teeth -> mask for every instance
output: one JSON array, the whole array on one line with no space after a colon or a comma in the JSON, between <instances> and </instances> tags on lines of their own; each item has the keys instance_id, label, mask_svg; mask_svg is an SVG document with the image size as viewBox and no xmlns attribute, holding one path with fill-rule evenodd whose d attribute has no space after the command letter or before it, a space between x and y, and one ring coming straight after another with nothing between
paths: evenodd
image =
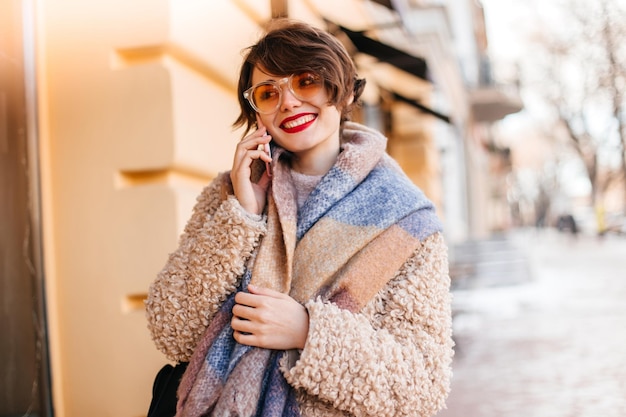
<instances>
[{"instance_id":1,"label":"teeth","mask_svg":"<svg viewBox=\"0 0 626 417\"><path fill-rule=\"evenodd\" d=\"M294 128L298 126L302 125L311 121L316 117L312 115L307 115L300 118L284 123L284 127L288 129Z\"/></svg>"}]
</instances>

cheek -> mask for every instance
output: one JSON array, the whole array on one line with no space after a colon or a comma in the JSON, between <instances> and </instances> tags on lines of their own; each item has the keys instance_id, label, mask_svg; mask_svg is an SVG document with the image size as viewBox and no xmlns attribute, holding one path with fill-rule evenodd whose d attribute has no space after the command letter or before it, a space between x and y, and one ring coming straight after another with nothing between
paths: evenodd
<instances>
[{"instance_id":1,"label":"cheek","mask_svg":"<svg viewBox=\"0 0 626 417\"><path fill-rule=\"evenodd\" d=\"M258 114L257 117L261 122L267 129L270 134L271 134L274 129L274 119L273 115L266 115Z\"/></svg>"},{"instance_id":2,"label":"cheek","mask_svg":"<svg viewBox=\"0 0 626 417\"><path fill-rule=\"evenodd\" d=\"M281 136L282 132L278 126L278 119L269 115L259 115L260 119L264 126L266 127L268 134L272 136L272 141L278 145L284 148L284 144Z\"/></svg>"},{"instance_id":3,"label":"cheek","mask_svg":"<svg viewBox=\"0 0 626 417\"><path fill-rule=\"evenodd\" d=\"M327 120L330 125L339 124L341 120L341 111L337 108L333 106L329 106L331 107L326 107L324 114L325 119Z\"/></svg>"}]
</instances>

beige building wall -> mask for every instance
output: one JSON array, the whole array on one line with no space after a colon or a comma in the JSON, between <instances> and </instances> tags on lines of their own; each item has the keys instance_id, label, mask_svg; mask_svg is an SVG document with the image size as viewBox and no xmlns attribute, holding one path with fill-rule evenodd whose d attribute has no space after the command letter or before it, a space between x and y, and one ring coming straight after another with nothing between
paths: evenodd
<instances>
[{"instance_id":1,"label":"beige building wall","mask_svg":"<svg viewBox=\"0 0 626 417\"><path fill-rule=\"evenodd\" d=\"M173 249L200 188L219 171L229 168L232 151L240 135L229 128L238 111L235 95L235 82L241 50L258 36L258 22L269 18L269 2L217 1L114 0L100 1L41 0L37 3L38 75L41 153L44 201L45 251L54 401L57 417L142 416L148 411L153 377L166 360L149 339L141 298Z\"/></svg>"},{"instance_id":2,"label":"beige building wall","mask_svg":"<svg viewBox=\"0 0 626 417\"><path fill-rule=\"evenodd\" d=\"M243 48L254 42L260 32L259 25L270 17L270 0L111 0L103 1L43 0L37 1L38 78L44 234L44 248L55 415L61 417L137 417L146 415L154 376L166 360L150 341L141 298L176 244L199 190L218 172L230 168L233 150L241 134L229 128L239 112L234 90ZM410 168L417 154L425 167L412 173L421 182L438 167L424 162L432 152L429 140L422 140L416 150L408 143L399 142L398 157L406 157L402 164ZM290 16L315 23L321 23L306 1L290 3ZM321 1L330 10L336 9L330 1ZM354 20L361 16L343 13Z\"/></svg>"}]
</instances>

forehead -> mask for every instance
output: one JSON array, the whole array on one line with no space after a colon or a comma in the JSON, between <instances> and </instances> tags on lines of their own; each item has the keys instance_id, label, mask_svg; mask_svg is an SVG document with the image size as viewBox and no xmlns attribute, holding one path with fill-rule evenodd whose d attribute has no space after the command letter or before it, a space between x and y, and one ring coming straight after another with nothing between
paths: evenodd
<instances>
[{"instance_id":1,"label":"forehead","mask_svg":"<svg viewBox=\"0 0 626 417\"><path fill-rule=\"evenodd\" d=\"M255 66L252 72L251 80L251 84L254 85L261 82L269 80L278 80L284 77L279 75L271 74L262 68Z\"/></svg>"}]
</instances>

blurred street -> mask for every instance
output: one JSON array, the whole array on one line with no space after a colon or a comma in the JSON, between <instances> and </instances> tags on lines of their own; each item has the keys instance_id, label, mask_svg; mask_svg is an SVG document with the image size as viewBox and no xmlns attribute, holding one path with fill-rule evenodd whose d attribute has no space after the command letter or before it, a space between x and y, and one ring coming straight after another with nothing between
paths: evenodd
<instances>
[{"instance_id":1,"label":"blurred street","mask_svg":"<svg viewBox=\"0 0 626 417\"><path fill-rule=\"evenodd\" d=\"M626 237L607 236L603 239L584 235L577 238L551 230L526 230L515 232L503 238L455 249L457 267L453 270L459 277L454 286L454 331L457 344L452 387L447 408L438 417L626 417Z\"/></svg>"}]
</instances>

